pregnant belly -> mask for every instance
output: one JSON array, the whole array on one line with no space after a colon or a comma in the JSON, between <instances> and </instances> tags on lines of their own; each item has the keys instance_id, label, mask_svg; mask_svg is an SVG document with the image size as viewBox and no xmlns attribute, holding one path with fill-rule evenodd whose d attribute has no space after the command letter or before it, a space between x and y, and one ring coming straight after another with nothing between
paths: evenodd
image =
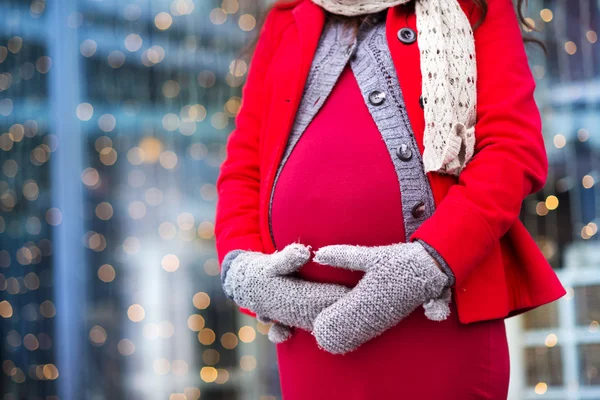
<instances>
[{"instance_id":1,"label":"pregnant belly","mask_svg":"<svg viewBox=\"0 0 600 400\"><path fill-rule=\"evenodd\" d=\"M399 182L390 154L365 104L352 72L346 68L325 104L306 129L282 169L274 188L271 216L271 222L276 248L280 250L290 243L297 242L312 246L313 252L326 245L343 244L369 246L385 245L405 241ZM298 273L307 280L338 283L353 287L364 273L309 262Z\"/></svg>"}]
</instances>

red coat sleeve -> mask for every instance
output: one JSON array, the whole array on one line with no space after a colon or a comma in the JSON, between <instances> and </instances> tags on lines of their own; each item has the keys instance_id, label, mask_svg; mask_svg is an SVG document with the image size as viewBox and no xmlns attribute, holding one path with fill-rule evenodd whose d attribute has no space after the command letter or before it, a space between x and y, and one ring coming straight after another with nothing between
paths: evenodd
<instances>
[{"instance_id":1,"label":"red coat sleeve","mask_svg":"<svg viewBox=\"0 0 600 400\"><path fill-rule=\"evenodd\" d=\"M215 221L215 233L219 266L229 251L238 249L262 252L263 248L259 227L259 199L260 185L259 146L263 115L262 98L263 83L271 59L276 47L277 34L274 32L277 21L276 15L279 8L275 7L267 16L259 37L249 68L247 79L242 92L242 103L235 121L237 125L230 135L226 144L227 155L221 167L219 176L216 184L218 196ZM244 313L255 316L250 310L239 308Z\"/></svg>"},{"instance_id":2,"label":"red coat sleeve","mask_svg":"<svg viewBox=\"0 0 600 400\"><path fill-rule=\"evenodd\" d=\"M263 112L261 105L263 83L274 48L272 41L275 9L268 14L260 34L250 65L246 82L242 91L242 104L235 120L236 126L228 139L226 147L227 156L222 165L216 185L218 194L216 210L215 233L219 265L229 251L237 249L256 251L262 251L263 247L259 231L259 192L260 188L259 143Z\"/></svg>"},{"instance_id":3,"label":"red coat sleeve","mask_svg":"<svg viewBox=\"0 0 600 400\"><path fill-rule=\"evenodd\" d=\"M534 100L535 83L529 67L516 14L511 0L490 0L486 20L474 31L475 36L478 78L477 85L477 120L475 128L476 142L475 155L460 174L457 184L452 186L431 217L412 235L411 240L421 239L437 250L452 270L456 278L455 286L460 287L472 270L482 263L493 247L518 219L522 203L526 196L541 189L547 177L548 163L541 130L540 114Z\"/></svg>"}]
</instances>

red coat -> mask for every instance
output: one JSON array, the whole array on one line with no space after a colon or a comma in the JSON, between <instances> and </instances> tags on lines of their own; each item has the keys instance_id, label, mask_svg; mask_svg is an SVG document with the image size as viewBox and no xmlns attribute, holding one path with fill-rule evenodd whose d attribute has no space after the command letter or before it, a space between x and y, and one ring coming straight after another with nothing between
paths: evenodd
<instances>
[{"instance_id":1,"label":"red coat","mask_svg":"<svg viewBox=\"0 0 600 400\"><path fill-rule=\"evenodd\" d=\"M434 247L449 265L456 277L453 293L461 323L465 323L511 316L558 299L565 294L565 289L518 217L524 197L541 189L546 181L548 165L541 129L540 115L533 97L535 82L530 71L519 28L511 0L490 0L486 20L475 31L478 78L478 93L475 155L459 177L427 173L437 207L432 217L425 221L409 240L420 238ZM276 250L269 234L268 217L269 200L274 178L292 126L325 19L325 12L310 0L293 0L277 3L267 18L251 64L236 125L227 143L227 155L217 182L219 198L216 217L216 235L219 263L229 250L242 249L271 253ZM424 115L419 103L421 83L418 43L404 44L397 39L397 30L408 26L416 31L416 18L410 6L401 5L389 9L387 16L387 37L412 127L422 154L423 149ZM463 8L474 24L480 13L470 0L461 0Z\"/></svg>"}]
</instances>

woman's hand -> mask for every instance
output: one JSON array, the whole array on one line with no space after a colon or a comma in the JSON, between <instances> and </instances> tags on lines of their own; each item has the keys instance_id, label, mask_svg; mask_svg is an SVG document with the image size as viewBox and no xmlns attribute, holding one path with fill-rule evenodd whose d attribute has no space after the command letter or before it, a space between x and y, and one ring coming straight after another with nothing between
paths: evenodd
<instances>
[{"instance_id":1,"label":"woman's hand","mask_svg":"<svg viewBox=\"0 0 600 400\"><path fill-rule=\"evenodd\" d=\"M433 305L438 314L433 317L426 311L430 319L440 320L446 318L449 313L448 305L450 292L447 288L448 278L420 243L402 243L387 246L369 247L342 245L326 246L317 251L314 259L317 263L355 270L365 271L365 275L353 290L338 301L321 312L314 322L313 333L319 346L330 353L343 354L354 350L364 343L397 324L419 306L427 302L431 310ZM440 306L446 308L439 314Z\"/></svg>"},{"instance_id":2,"label":"woman's hand","mask_svg":"<svg viewBox=\"0 0 600 400\"><path fill-rule=\"evenodd\" d=\"M226 295L240 306L255 312L264 321L276 321L278 330L283 325L295 327L311 331L313 327L313 322L320 312L337 301L350 290L346 287L341 285L311 282L300 279L291 275L310 260L310 248L300 244L295 243L287 246L280 251L272 254L237 250L226 256L222 266L222 284Z\"/></svg>"}]
</instances>

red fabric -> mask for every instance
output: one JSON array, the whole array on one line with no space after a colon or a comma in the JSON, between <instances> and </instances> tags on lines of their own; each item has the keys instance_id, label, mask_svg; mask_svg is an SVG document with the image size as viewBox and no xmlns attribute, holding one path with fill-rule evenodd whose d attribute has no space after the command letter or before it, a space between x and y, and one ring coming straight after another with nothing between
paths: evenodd
<instances>
[{"instance_id":1,"label":"red fabric","mask_svg":"<svg viewBox=\"0 0 600 400\"><path fill-rule=\"evenodd\" d=\"M329 97L301 137L282 170L275 187L272 211L272 224L275 242L279 251L291 243L298 242L311 246L314 251L323 246L337 244L346 244L372 246L392 244L405 241L399 182L390 155L378 129L365 104L358 85L350 68L346 67ZM345 270L310 262L299 271L304 279L325 282L331 282L354 286L362 276L362 272ZM344 106L353 110L350 114Z\"/></svg>"},{"instance_id":2,"label":"red fabric","mask_svg":"<svg viewBox=\"0 0 600 400\"><path fill-rule=\"evenodd\" d=\"M509 380L509 355L504 320L500 319L463 324L458 320L455 303L451 303L451 315L447 320L440 322L429 321L424 315L422 308L417 309L399 324L347 355L333 355L317 348L314 338L309 332L297 329L289 340L277 346L277 352L282 396L283 400L350 400L383 399L454 400L481 399L506 400Z\"/></svg>"},{"instance_id":3,"label":"red fabric","mask_svg":"<svg viewBox=\"0 0 600 400\"><path fill-rule=\"evenodd\" d=\"M311 246L315 250L323 246L335 244L351 244L369 246L386 245L405 241L400 190L396 173L388 151L362 97L361 92L350 68L346 67L328 99L301 137L279 176L275 189L272 211L272 224L275 242L279 250L291 243L298 242ZM278 363L283 398L287 400L324 399L387 399L398 398L431 400L442 399L505 399L508 385L508 352L503 321L499 320L461 326L456 316L441 324L426 320L420 307L400 324L346 356L333 355L319 349L312 335L307 331L295 330L291 340L277 345ZM350 271L309 262L299 272L300 277L313 281L338 283L353 287L362 276L362 272ZM462 357L460 374L445 369L463 352L469 357Z\"/></svg>"},{"instance_id":4,"label":"red fabric","mask_svg":"<svg viewBox=\"0 0 600 400\"><path fill-rule=\"evenodd\" d=\"M435 212L410 239L421 238L437 250L447 262L457 277L454 294L461 323L465 323L509 316L558 299L566 293L563 286L518 218L521 204L525 196L541 188L546 179L547 161L541 134L539 113L533 98L534 81L530 72L511 0L490 0L486 19L475 31L475 38L478 68L478 121L476 125L476 155L458 179L434 173L428 174L437 207ZM229 250L239 248L270 253L276 249L270 238L267 218L270 189L289 134L325 19L325 12L310 0L297 0L278 4L268 17L251 64L236 127L227 144L228 156L223 164L217 184L219 196L216 219L217 250L220 262ZM398 6L389 9L387 21L388 43L395 63L412 128L422 152L423 112L419 106L421 83L418 44L404 45L397 40L396 33L402 26L416 29L416 19L410 6ZM470 1L460 1L474 23L479 15Z\"/></svg>"}]
</instances>

